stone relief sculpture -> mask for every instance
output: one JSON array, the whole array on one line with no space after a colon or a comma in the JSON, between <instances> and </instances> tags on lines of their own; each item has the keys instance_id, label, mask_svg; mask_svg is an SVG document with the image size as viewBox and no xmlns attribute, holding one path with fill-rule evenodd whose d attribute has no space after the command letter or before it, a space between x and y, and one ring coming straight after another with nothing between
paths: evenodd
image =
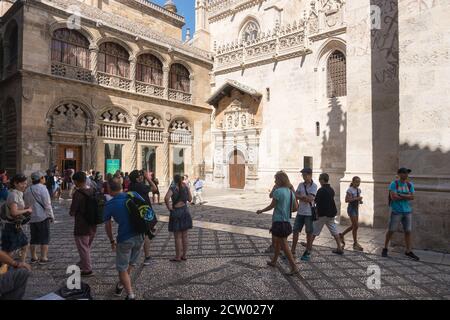
<instances>
[{"instance_id":1,"label":"stone relief sculpture","mask_svg":"<svg viewBox=\"0 0 450 320\"><path fill-rule=\"evenodd\" d=\"M59 106L55 109L50 117L50 130L85 133L89 129L88 127L89 119L88 115L84 112L82 108L74 104L70 103L66 103Z\"/></svg>"}]
</instances>

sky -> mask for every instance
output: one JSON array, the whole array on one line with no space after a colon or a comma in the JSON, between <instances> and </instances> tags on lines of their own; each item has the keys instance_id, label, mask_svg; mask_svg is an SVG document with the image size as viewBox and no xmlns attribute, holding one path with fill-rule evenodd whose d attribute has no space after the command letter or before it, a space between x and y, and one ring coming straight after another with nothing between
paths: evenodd
<instances>
[{"instance_id":1,"label":"sky","mask_svg":"<svg viewBox=\"0 0 450 320\"><path fill-rule=\"evenodd\" d=\"M177 6L178 14L184 16L186 20L186 24L183 28L183 40L184 40L187 28L191 28L191 37L194 33L195 29L195 0L173 0L176 6ZM166 1L167 0L154 0L150 1L153 2L161 6L163 6Z\"/></svg>"}]
</instances>

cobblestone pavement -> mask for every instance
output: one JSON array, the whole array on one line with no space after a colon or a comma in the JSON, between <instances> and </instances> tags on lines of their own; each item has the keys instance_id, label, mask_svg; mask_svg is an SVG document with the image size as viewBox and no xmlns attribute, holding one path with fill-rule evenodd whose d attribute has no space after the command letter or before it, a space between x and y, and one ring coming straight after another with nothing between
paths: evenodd
<instances>
[{"instance_id":1,"label":"cobblestone pavement","mask_svg":"<svg viewBox=\"0 0 450 320\"><path fill-rule=\"evenodd\" d=\"M187 262L173 263L167 260L174 255L173 236L167 232L167 212L163 206L154 206L161 217L157 237L152 241L151 252L154 262L149 266L139 265L133 275L133 282L139 299L236 299L240 300L255 299L450 299L450 266L442 263L417 262L394 256L386 259L377 254L348 251L341 257L331 253L332 241L326 230L317 240L310 262L299 262L300 275L292 277L283 274L289 269L286 261L280 259L277 268L266 267L267 255L263 253L270 243L268 233L261 235L270 225L271 215L257 215L253 212L267 203L267 196L256 199L255 195L249 197L237 192L227 195L210 192L208 205L192 207L192 212L195 225L202 223L202 227L195 227L190 233L190 254ZM65 283L67 266L78 262L78 255L73 240L73 222L66 211L71 201L63 200L54 204L57 222L53 225L50 252L51 264L45 266L35 265L27 289L26 299L34 299L53 291ZM100 225L93 247L93 266L96 276L82 280L90 284L95 299L118 299L112 295L117 278L114 256L104 229ZM381 269L381 290L369 290L366 285L367 269L371 265L378 265ZM368 241L377 241L383 230L374 231L367 237ZM219 226L228 226L230 231L219 231ZM239 232L232 232L235 226Z\"/></svg>"}]
</instances>

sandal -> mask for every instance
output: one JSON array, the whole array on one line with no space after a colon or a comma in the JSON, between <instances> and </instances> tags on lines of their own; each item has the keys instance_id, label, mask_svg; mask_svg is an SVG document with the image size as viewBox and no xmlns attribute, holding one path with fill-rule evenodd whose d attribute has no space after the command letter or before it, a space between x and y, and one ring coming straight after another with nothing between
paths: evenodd
<instances>
[{"instance_id":1,"label":"sandal","mask_svg":"<svg viewBox=\"0 0 450 320\"><path fill-rule=\"evenodd\" d=\"M267 261L267 265L268 265L272 267L276 267L276 263L274 263L271 261Z\"/></svg>"},{"instance_id":2,"label":"sandal","mask_svg":"<svg viewBox=\"0 0 450 320\"><path fill-rule=\"evenodd\" d=\"M299 274L300 270L298 268L294 270L289 271L291 272L286 273L286 275L293 276Z\"/></svg>"},{"instance_id":3,"label":"sandal","mask_svg":"<svg viewBox=\"0 0 450 320\"><path fill-rule=\"evenodd\" d=\"M180 262L183 260L179 259L173 258L168 261L172 262Z\"/></svg>"}]
</instances>

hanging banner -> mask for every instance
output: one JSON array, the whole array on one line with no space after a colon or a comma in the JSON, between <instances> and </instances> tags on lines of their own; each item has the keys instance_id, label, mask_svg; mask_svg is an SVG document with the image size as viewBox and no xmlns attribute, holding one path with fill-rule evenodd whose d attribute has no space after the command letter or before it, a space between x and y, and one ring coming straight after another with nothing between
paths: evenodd
<instances>
[{"instance_id":1,"label":"hanging banner","mask_svg":"<svg viewBox=\"0 0 450 320\"><path fill-rule=\"evenodd\" d=\"M106 174L111 173L111 174L115 174L117 170L120 170L120 159L106 159Z\"/></svg>"}]
</instances>

